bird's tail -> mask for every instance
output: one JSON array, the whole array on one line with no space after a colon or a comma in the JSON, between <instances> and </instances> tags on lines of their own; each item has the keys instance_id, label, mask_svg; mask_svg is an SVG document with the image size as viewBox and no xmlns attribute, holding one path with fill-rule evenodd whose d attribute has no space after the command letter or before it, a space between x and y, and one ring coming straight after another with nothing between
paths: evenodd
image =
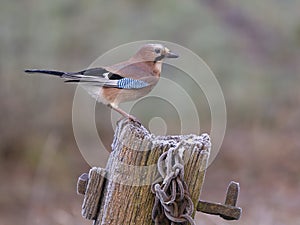
<instances>
[{"instance_id":1,"label":"bird's tail","mask_svg":"<svg viewBox=\"0 0 300 225\"><path fill-rule=\"evenodd\" d=\"M60 71L48 70L32 69L28 69L24 71L24 72L32 74L35 73L45 74L57 76L61 77L67 73Z\"/></svg>"},{"instance_id":2,"label":"bird's tail","mask_svg":"<svg viewBox=\"0 0 300 225\"><path fill-rule=\"evenodd\" d=\"M94 72L99 71L99 74L102 75L101 72L105 71L107 73L111 73L103 69L99 68L101 69L95 68L97 69L84 70L77 72L66 72L51 70L30 69L24 71L24 72L32 74L45 74L49 75L58 76L64 79L66 83L76 83L87 84L91 86L97 86L114 87L118 88L118 79L114 80L107 79L102 76L99 76Z\"/></svg>"}]
</instances>

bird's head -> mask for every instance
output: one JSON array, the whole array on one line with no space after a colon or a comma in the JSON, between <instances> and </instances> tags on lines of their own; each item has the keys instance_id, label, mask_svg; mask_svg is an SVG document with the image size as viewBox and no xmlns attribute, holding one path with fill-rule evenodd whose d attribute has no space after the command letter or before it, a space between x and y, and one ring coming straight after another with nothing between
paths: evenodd
<instances>
[{"instance_id":1,"label":"bird's head","mask_svg":"<svg viewBox=\"0 0 300 225\"><path fill-rule=\"evenodd\" d=\"M166 58L176 58L180 57L176 54L172 52L166 47L161 44L147 44L143 46L139 49L139 50L133 57L133 59L140 61L144 61L159 62Z\"/></svg>"}]
</instances>

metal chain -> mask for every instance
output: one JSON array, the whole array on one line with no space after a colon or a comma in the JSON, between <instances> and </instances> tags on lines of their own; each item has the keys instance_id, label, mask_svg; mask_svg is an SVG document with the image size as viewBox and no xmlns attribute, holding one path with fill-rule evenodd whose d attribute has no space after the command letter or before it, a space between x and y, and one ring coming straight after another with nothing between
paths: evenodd
<instances>
[{"instance_id":1,"label":"metal chain","mask_svg":"<svg viewBox=\"0 0 300 225\"><path fill-rule=\"evenodd\" d=\"M158 169L160 176L152 185L152 191L155 195L155 201L152 212L152 218L156 225L165 224L169 224L173 225L178 224L188 224L195 225L195 222L193 221L192 214L194 210L194 206L189 194L188 187L184 179L184 162L183 158L184 152L184 145L185 140L183 140L175 147L170 149L166 152L161 155L158 160Z\"/></svg>"}]
</instances>

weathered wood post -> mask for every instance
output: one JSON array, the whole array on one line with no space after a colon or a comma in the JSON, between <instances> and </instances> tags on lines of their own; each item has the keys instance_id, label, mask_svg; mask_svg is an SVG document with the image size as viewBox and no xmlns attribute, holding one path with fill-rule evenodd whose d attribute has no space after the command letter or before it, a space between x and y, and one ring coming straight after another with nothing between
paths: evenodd
<instances>
[{"instance_id":1,"label":"weathered wood post","mask_svg":"<svg viewBox=\"0 0 300 225\"><path fill-rule=\"evenodd\" d=\"M77 187L78 193L85 194L82 210L82 215L87 218L94 220L94 225L104 225L108 224L112 225L129 224L154 224L152 219L153 215L157 217L156 225L159 218L159 209L153 211L153 206L157 203L153 189L157 190L157 196L163 199L164 195L158 193L167 191L166 186L169 181L170 187L175 187L173 200L165 199L166 204L160 208L167 211L176 211L177 207L168 208L168 204L178 198L176 192L182 192L181 200L184 199L183 191L179 191L180 187L188 189L184 192L193 203L194 207L192 213L192 217L198 207L201 190L203 183L210 150L210 142L208 134L199 135L155 136L150 133L142 126L137 123L124 119L118 122L112 146L112 150L105 169L99 168L91 168L89 175L84 174L79 178ZM173 178L167 177L171 173L169 168L165 178L160 178L164 165L175 163L176 160L177 165L172 174ZM184 167L184 182L178 181L179 177L179 170L175 170L179 168L180 162ZM171 149L177 151L173 153L181 156L172 161L169 153ZM185 218L176 212L173 215L178 222ZM166 164L162 164L161 154L168 151L165 157ZM161 190L159 184L154 188L153 183L160 183L164 186ZM179 182L179 186L175 186L175 180ZM160 224L171 224L164 221L166 222ZM173 216L167 215L168 218Z\"/></svg>"}]
</instances>

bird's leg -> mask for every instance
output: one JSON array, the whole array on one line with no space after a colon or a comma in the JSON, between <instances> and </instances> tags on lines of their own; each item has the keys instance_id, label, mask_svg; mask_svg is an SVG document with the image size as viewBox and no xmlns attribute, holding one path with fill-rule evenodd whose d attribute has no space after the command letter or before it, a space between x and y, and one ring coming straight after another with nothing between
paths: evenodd
<instances>
[{"instance_id":1,"label":"bird's leg","mask_svg":"<svg viewBox=\"0 0 300 225\"><path fill-rule=\"evenodd\" d=\"M121 109L117 106L113 104L108 104L108 108L109 107L114 110L116 111L126 118L127 118L133 121L137 121L138 122L137 118L127 113L123 110Z\"/></svg>"}]
</instances>

